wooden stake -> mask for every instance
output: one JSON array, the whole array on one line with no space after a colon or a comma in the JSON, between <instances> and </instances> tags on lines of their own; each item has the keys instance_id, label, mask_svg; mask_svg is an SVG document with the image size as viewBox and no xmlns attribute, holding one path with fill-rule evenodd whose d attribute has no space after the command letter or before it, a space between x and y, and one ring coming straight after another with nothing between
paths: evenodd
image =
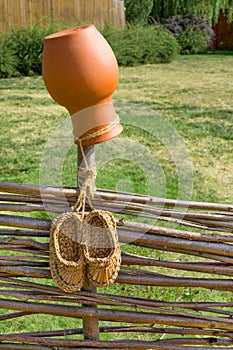
<instances>
[{"instance_id":1,"label":"wooden stake","mask_svg":"<svg viewBox=\"0 0 233 350\"><path fill-rule=\"evenodd\" d=\"M98 318L90 316L91 317L83 317L83 329L84 339L87 340L98 340L99 338L99 331ZM95 166L94 147L95 146L83 146L83 150L86 158L87 163L90 168L92 168ZM81 150L81 149L78 145L78 166L77 183L79 188L81 188L82 184L82 183L85 179L79 177L79 169L85 167L85 164L83 160L83 156ZM86 282L82 290L85 291L96 293L96 287L92 286L86 279ZM87 304L83 304L84 307L93 308L97 308L97 306L92 304L91 305ZM93 190L95 186L93 182Z\"/></svg>"}]
</instances>

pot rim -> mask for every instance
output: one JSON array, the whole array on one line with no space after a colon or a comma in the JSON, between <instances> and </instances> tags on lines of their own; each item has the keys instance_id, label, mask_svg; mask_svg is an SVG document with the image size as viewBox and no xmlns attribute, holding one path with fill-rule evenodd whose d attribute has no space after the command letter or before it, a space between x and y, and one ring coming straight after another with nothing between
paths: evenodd
<instances>
[{"instance_id":1,"label":"pot rim","mask_svg":"<svg viewBox=\"0 0 233 350\"><path fill-rule=\"evenodd\" d=\"M44 38L44 40L47 40L56 39L64 36L73 35L85 30L95 27L93 24L86 24L84 25L78 26L66 29L49 35Z\"/></svg>"}]
</instances>

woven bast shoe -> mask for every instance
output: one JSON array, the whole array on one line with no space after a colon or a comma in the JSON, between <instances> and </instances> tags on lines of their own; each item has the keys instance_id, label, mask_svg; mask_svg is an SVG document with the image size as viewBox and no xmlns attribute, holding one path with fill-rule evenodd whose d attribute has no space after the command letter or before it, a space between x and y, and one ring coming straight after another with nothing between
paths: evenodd
<instances>
[{"instance_id":1,"label":"woven bast shoe","mask_svg":"<svg viewBox=\"0 0 233 350\"><path fill-rule=\"evenodd\" d=\"M83 219L76 213L72 212L68 212L62 214L52 222L50 230L50 266L51 274L57 286L64 291L70 293L80 290L84 283L85 279L85 263L84 259L82 241Z\"/></svg>"},{"instance_id":2,"label":"woven bast shoe","mask_svg":"<svg viewBox=\"0 0 233 350\"><path fill-rule=\"evenodd\" d=\"M85 218L85 224L84 237L85 245L83 246L84 250L85 259L87 267L87 277L90 283L97 287L104 287L114 282L118 275L121 263L121 253L118 240L115 220L111 213L101 210L92 210Z\"/></svg>"}]
</instances>

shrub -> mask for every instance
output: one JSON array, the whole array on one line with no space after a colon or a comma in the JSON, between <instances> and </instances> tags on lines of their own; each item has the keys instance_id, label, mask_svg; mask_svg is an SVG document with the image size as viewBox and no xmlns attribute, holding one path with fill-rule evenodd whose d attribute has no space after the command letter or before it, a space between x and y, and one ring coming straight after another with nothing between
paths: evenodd
<instances>
[{"instance_id":1,"label":"shrub","mask_svg":"<svg viewBox=\"0 0 233 350\"><path fill-rule=\"evenodd\" d=\"M195 30L191 28L181 32L177 39L180 45L181 49L180 53L183 54L195 54L202 53L206 52L208 45L208 39L206 35L199 29Z\"/></svg>"},{"instance_id":2,"label":"shrub","mask_svg":"<svg viewBox=\"0 0 233 350\"><path fill-rule=\"evenodd\" d=\"M111 46L116 56L119 65L128 66L133 66L146 63L160 63L169 62L177 56L179 49L179 45L172 35L168 33L165 29L159 26L150 26L130 25L121 29L115 29L106 27L101 31ZM39 76L42 72L42 62L43 40L44 36L63 29L61 25L58 29L57 25L56 28L52 27L45 29L38 27L31 28L29 27L23 27L18 30L9 30L0 36L0 48L1 52L0 63L0 78L23 75L28 76L35 74Z\"/></svg>"},{"instance_id":3,"label":"shrub","mask_svg":"<svg viewBox=\"0 0 233 350\"><path fill-rule=\"evenodd\" d=\"M43 46L43 38L45 35L45 29L39 28L22 27L18 30L13 30L9 36L8 45L16 52L18 59L18 63L17 68L18 72L22 75L27 75L25 76L36 74L41 74L41 61Z\"/></svg>"},{"instance_id":4,"label":"shrub","mask_svg":"<svg viewBox=\"0 0 233 350\"><path fill-rule=\"evenodd\" d=\"M141 64L146 64L165 63L169 62L176 57L179 51L179 45L172 35L171 35L164 29L159 26L150 26L144 27L137 25L130 25L125 28L116 30L107 28L101 32L109 43L113 50L117 59L119 65L126 66L133 66Z\"/></svg>"},{"instance_id":5,"label":"shrub","mask_svg":"<svg viewBox=\"0 0 233 350\"><path fill-rule=\"evenodd\" d=\"M47 35L60 30L65 29L63 25L54 24L45 28L38 27L38 25L32 28L26 26L19 29L11 28L9 29L0 36L0 40L1 56L0 60L1 64L0 69L0 77L6 77L23 75L27 76L34 75L40 75L42 72L42 60L43 42L43 38Z\"/></svg>"},{"instance_id":6,"label":"shrub","mask_svg":"<svg viewBox=\"0 0 233 350\"><path fill-rule=\"evenodd\" d=\"M213 43L214 33L209 23L201 17L197 17L191 13L186 15L181 15L173 16L163 20L163 26L172 34L177 38L181 46L181 53L189 54L190 53L201 53L212 47ZM200 41L200 43L197 42Z\"/></svg>"},{"instance_id":7,"label":"shrub","mask_svg":"<svg viewBox=\"0 0 233 350\"><path fill-rule=\"evenodd\" d=\"M126 16L126 20L128 23L135 24L146 25L147 23L147 19L153 7L153 0L125 0L125 6L126 10L125 12Z\"/></svg>"},{"instance_id":8,"label":"shrub","mask_svg":"<svg viewBox=\"0 0 233 350\"><path fill-rule=\"evenodd\" d=\"M17 70L18 63L18 59L17 54L13 47L11 47L8 43L7 37L2 35L0 38L0 53L1 51L0 60L0 78L6 78L18 76L19 74Z\"/></svg>"}]
</instances>

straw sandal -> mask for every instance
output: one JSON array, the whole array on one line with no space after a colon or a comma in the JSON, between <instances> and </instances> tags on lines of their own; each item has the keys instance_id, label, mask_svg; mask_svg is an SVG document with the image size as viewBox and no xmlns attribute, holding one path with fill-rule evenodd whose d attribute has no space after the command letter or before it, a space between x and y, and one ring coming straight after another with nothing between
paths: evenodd
<instances>
[{"instance_id":1,"label":"straw sandal","mask_svg":"<svg viewBox=\"0 0 233 350\"><path fill-rule=\"evenodd\" d=\"M85 218L84 240L85 244L83 247L86 265L87 267L87 277L90 283L97 287L104 287L114 282L118 275L121 263L121 253L118 241L116 226L116 221L110 212L99 210L92 210Z\"/></svg>"},{"instance_id":2,"label":"straw sandal","mask_svg":"<svg viewBox=\"0 0 233 350\"><path fill-rule=\"evenodd\" d=\"M84 283L85 279L85 264L83 252L82 241L83 220L80 215L74 212L68 212L62 214L52 222L50 230L50 266L51 274L57 286L64 291L70 293L80 290Z\"/></svg>"}]
</instances>

